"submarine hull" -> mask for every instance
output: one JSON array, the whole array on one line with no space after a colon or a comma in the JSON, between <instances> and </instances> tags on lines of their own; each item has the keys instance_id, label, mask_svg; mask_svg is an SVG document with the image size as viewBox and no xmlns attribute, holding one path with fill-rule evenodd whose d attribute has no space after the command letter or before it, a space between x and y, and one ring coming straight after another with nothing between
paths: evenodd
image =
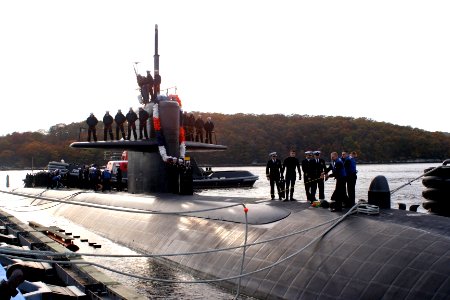
<instances>
[{"instance_id":1,"label":"submarine hull","mask_svg":"<svg viewBox=\"0 0 450 300\"><path fill-rule=\"evenodd\" d=\"M314 242L328 226L323 226L277 240L247 247L243 273L257 271L275 264L271 268L242 277L241 290L245 295L266 299L437 299L448 299L450 282L450 219L437 216L390 210L386 214L382 212L377 216L360 214L349 216L321 238ZM187 213L179 215L165 215L122 212L68 204L54 207L49 212L69 219L114 241L136 250L148 253L170 253L189 252L243 245L245 233L245 217L241 206L210 212ZM268 240L329 222L338 215L321 208L311 208L305 203L272 203L266 204L248 204L248 243ZM243 200L230 198L213 201L207 197L163 194L155 196L143 195L82 193L73 197L71 201L75 201L152 211L184 211L226 206ZM243 249L232 250L209 254L166 257L168 262L195 272L203 278L212 279L225 278L239 275ZM17 192L40 194L47 197L65 198L74 191L47 191L40 189L24 189ZM226 287L235 288L236 279L218 283ZM414 228L417 223L422 229Z\"/></svg>"}]
</instances>

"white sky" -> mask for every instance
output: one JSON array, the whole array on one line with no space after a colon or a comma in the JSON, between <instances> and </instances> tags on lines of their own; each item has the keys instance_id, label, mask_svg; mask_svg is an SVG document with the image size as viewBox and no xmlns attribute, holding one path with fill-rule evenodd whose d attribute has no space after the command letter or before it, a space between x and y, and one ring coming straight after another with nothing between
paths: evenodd
<instances>
[{"instance_id":1,"label":"white sky","mask_svg":"<svg viewBox=\"0 0 450 300\"><path fill-rule=\"evenodd\" d=\"M0 1L0 83L1 119L0 134L48 129L55 124L83 121L93 111L100 120L108 109L113 116L119 108L126 112L130 106L139 107L137 86L132 63L139 60L141 74L148 68L153 74L154 24L159 25L159 47L162 88L176 86L185 111L269 114L274 113L362 117L434 131L450 132L449 112L450 106L450 1L361 1L269 1L263 0L193 1L45 1Z\"/></svg>"}]
</instances>

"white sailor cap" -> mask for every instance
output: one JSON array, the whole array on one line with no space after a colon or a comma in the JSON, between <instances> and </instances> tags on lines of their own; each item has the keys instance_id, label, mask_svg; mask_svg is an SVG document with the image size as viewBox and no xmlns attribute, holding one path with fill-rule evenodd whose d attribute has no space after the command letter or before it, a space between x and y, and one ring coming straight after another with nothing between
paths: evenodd
<instances>
[{"instance_id":1,"label":"white sailor cap","mask_svg":"<svg viewBox=\"0 0 450 300\"><path fill-rule=\"evenodd\" d=\"M269 157L276 156L277 156L277 153L275 152L271 152L269 155Z\"/></svg>"},{"instance_id":2,"label":"white sailor cap","mask_svg":"<svg viewBox=\"0 0 450 300\"><path fill-rule=\"evenodd\" d=\"M319 151L314 151L314 155L319 155L322 153Z\"/></svg>"},{"instance_id":3,"label":"white sailor cap","mask_svg":"<svg viewBox=\"0 0 450 300\"><path fill-rule=\"evenodd\" d=\"M312 155L313 153L313 151L306 151L305 154L308 155Z\"/></svg>"}]
</instances>

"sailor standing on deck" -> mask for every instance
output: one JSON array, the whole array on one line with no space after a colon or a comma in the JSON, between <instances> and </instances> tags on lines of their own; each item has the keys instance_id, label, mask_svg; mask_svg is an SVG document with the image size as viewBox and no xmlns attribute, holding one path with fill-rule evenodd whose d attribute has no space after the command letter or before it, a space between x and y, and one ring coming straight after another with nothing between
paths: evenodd
<instances>
[{"instance_id":1,"label":"sailor standing on deck","mask_svg":"<svg viewBox=\"0 0 450 300\"><path fill-rule=\"evenodd\" d=\"M148 139L147 125L147 121L149 118L149 113L141 107L139 109L139 139L143 139L142 132L143 130L144 132L145 139Z\"/></svg>"},{"instance_id":2,"label":"sailor standing on deck","mask_svg":"<svg viewBox=\"0 0 450 300\"><path fill-rule=\"evenodd\" d=\"M109 113L107 110L103 118L104 128L104 141L107 141L107 133L109 133L111 141L112 140L114 140L114 137L112 131L112 125L114 121L114 120L110 114Z\"/></svg>"},{"instance_id":3,"label":"sailor standing on deck","mask_svg":"<svg viewBox=\"0 0 450 300\"><path fill-rule=\"evenodd\" d=\"M146 104L150 102L150 95L152 100L154 97L153 87L154 85L154 80L152 76L149 71L147 71L147 75L146 77L139 74L136 74L137 80L137 82L140 88L141 94L143 100L143 104Z\"/></svg>"},{"instance_id":4,"label":"sailor standing on deck","mask_svg":"<svg viewBox=\"0 0 450 300\"><path fill-rule=\"evenodd\" d=\"M123 114L120 109L119 109L114 119L116 124L116 138L119 139L119 129L120 131L123 139L126 139L124 128L124 124L126 120L125 116Z\"/></svg>"},{"instance_id":5,"label":"sailor standing on deck","mask_svg":"<svg viewBox=\"0 0 450 300\"><path fill-rule=\"evenodd\" d=\"M324 159L320 158L321 151L314 151L314 157L315 163L314 167L315 167L314 177L315 179L313 183L314 187L315 192L317 186L319 190L319 200L323 200L325 199L324 190L324 173L326 169L326 164Z\"/></svg>"},{"instance_id":6,"label":"sailor standing on deck","mask_svg":"<svg viewBox=\"0 0 450 300\"><path fill-rule=\"evenodd\" d=\"M343 161L338 156L337 152L331 152L331 163L325 172L326 176L325 178L326 180L330 177L334 177L336 181L335 189L330 199L335 201L333 206L330 205L330 211L342 211L342 203L347 202L347 198L345 186L346 178L346 174ZM332 171L332 175L328 176L328 171Z\"/></svg>"},{"instance_id":7,"label":"sailor standing on deck","mask_svg":"<svg viewBox=\"0 0 450 300\"><path fill-rule=\"evenodd\" d=\"M356 159L357 155L358 154L354 151L353 150L344 162L344 165L347 177L346 178L347 193L348 197L348 202L345 206L349 207L349 208L354 206L355 204L355 189L357 178Z\"/></svg>"},{"instance_id":8,"label":"sailor standing on deck","mask_svg":"<svg viewBox=\"0 0 450 300\"><path fill-rule=\"evenodd\" d=\"M297 200L293 198L295 181L296 181L296 169L299 175L298 179L301 180L302 177L300 168L300 164L299 160L295 157L297 152L293 149L291 149L290 152L290 156L286 158L283 162L283 166L281 174L283 175L284 174L284 170L286 170L285 178L286 186L286 192L285 190L286 196L285 201L295 201Z\"/></svg>"},{"instance_id":9,"label":"sailor standing on deck","mask_svg":"<svg viewBox=\"0 0 450 300\"><path fill-rule=\"evenodd\" d=\"M202 120L202 115L199 115L195 122L195 130L196 134L195 135L195 141L203 143L203 136L204 124L205 126L203 119Z\"/></svg>"},{"instance_id":10,"label":"sailor standing on deck","mask_svg":"<svg viewBox=\"0 0 450 300\"><path fill-rule=\"evenodd\" d=\"M316 187L312 184L313 180L314 168L315 161L312 159L313 155L313 151L306 151L305 154L305 158L302 162L301 164L302 166L304 182L306 195L307 200L311 203L315 200L315 190L312 190Z\"/></svg>"},{"instance_id":11,"label":"sailor standing on deck","mask_svg":"<svg viewBox=\"0 0 450 300\"><path fill-rule=\"evenodd\" d=\"M190 113L185 124L186 126L186 140L189 141L194 141L194 136L195 120L196 122L195 117L193 113Z\"/></svg>"},{"instance_id":12,"label":"sailor standing on deck","mask_svg":"<svg viewBox=\"0 0 450 300\"><path fill-rule=\"evenodd\" d=\"M206 134L206 138L205 142L211 144L212 144L212 133L214 130L214 124L211 120L211 117L208 117L206 123L204 125L205 132Z\"/></svg>"},{"instance_id":13,"label":"sailor standing on deck","mask_svg":"<svg viewBox=\"0 0 450 300\"><path fill-rule=\"evenodd\" d=\"M138 118L137 114L133 111L132 107L130 107L129 111L126 116L126 119L128 123L128 131L127 140L130 140L131 136L131 130L133 130L134 141L135 140L137 140L136 125L135 123Z\"/></svg>"},{"instance_id":14,"label":"sailor standing on deck","mask_svg":"<svg viewBox=\"0 0 450 300\"><path fill-rule=\"evenodd\" d=\"M279 200L283 200L282 199L280 184L280 179L282 175L282 166L281 162L277 157L277 152L273 152L268 155L272 158L267 162L266 169L266 174L267 178L270 182L270 187L271 199L274 200L275 196L274 189L274 185L276 185L279 198Z\"/></svg>"},{"instance_id":15,"label":"sailor standing on deck","mask_svg":"<svg viewBox=\"0 0 450 300\"><path fill-rule=\"evenodd\" d=\"M157 97L160 93L161 77L159 73L160 72L156 73L155 72L154 83L153 90L154 88L154 94L152 96L152 101L154 102L158 102L157 99Z\"/></svg>"},{"instance_id":16,"label":"sailor standing on deck","mask_svg":"<svg viewBox=\"0 0 450 300\"><path fill-rule=\"evenodd\" d=\"M86 122L88 126L88 142L92 141L91 140L91 135L92 133L93 138L95 142L97 141L96 130L96 125L98 124L98 120L97 119L92 112L90 115L87 119Z\"/></svg>"}]
</instances>

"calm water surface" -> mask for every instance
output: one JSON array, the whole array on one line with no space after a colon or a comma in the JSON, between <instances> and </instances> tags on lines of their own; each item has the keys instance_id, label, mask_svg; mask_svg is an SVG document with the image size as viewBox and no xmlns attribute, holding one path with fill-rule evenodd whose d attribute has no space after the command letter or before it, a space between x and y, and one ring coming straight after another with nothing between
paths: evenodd
<instances>
[{"instance_id":1,"label":"calm water surface","mask_svg":"<svg viewBox=\"0 0 450 300\"><path fill-rule=\"evenodd\" d=\"M87 253L112 254L136 254L133 250L126 248L85 229L63 218L51 216L45 212L45 208L29 207L20 203L26 203L22 198L5 194L0 194L0 208L9 212L25 223L32 220L47 226L55 225L67 230L80 237L101 244L103 248L95 249L78 240L74 241L80 248L80 252ZM152 299L232 299L235 294L210 284L169 284L140 280L116 274L108 271L101 270L112 278L124 284L133 288L145 298ZM356 199L367 199L369 186L374 177L378 175L383 175L387 178L391 191L396 188L423 174L423 170L429 167L435 167L440 164L381 164L377 165L358 165L358 179L356 187ZM126 259L85 257L86 260L110 266L121 271L137 274L142 276L164 278L179 280L195 280L196 278L184 271L168 267L151 259L141 258ZM206 190L196 192L201 195L269 199L269 185L265 175L265 167L250 167L213 168L216 170L249 170L260 178L255 184L253 188L237 189ZM421 194L423 187L420 179L406 186L391 196L391 208L397 208L399 203L405 203L407 207L413 204L421 204L423 200ZM6 178L9 174L10 188L23 187L23 180L26 174L32 171L0 171L0 189L6 189ZM301 201L306 201L303 182L297 181L294 197ZM333 179L329 179L325 184L325 195L327 199L331 196L335 183ZM418 212L427 213L420 205Z\"/></svg>"}]
</instances>

